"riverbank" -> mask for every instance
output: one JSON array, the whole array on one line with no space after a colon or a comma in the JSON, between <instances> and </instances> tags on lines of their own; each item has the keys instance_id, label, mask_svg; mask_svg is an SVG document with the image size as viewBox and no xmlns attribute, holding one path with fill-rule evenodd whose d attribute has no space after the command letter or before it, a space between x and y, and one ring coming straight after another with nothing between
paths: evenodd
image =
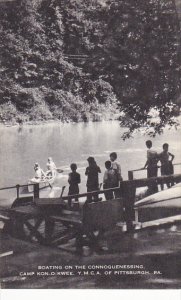
<instances>
[{"instance_id":1,"label":"riverbank","mask_svg":"<svg viewBox=\"0 0 181 300\"><path fill-rule=\"evenodd\" d=\"M25 125L26 127L27 125L34 126L42 125L57 124L68 124L85 123L90 123L108 121L119 121L119 117L117 114L117 117L111 118L104 118L101 116L97 116L97 118L93 118L86 121L82 120L81 120L77 122L69 120L64 121L56 119L44 120L27 121L23 122L13 122L15 121L7 122L0 122L0 127L4 128L5 127L21 127Z\"/></svg>"},{"instance_id":2,"label":"riverbank","mask_svg":"<svg viewBox=\"0 0 181 300\"><path fill-rule=\"evenodd\" d=\"M78 123L100 122L105 121L113 121L120 120L120 114L116 109L114 112L110 113L87 113L85 117L85 115L79 118L50 118L46 119L40 118L31 120L26 117L19 117L13 118L9 120L1 119L0 122L0 126L3 127L21 126L24 125L34 125L53 124L58 124L58 123L62 124L71 123L71 124Z\"/></svg>"}]
</instances>

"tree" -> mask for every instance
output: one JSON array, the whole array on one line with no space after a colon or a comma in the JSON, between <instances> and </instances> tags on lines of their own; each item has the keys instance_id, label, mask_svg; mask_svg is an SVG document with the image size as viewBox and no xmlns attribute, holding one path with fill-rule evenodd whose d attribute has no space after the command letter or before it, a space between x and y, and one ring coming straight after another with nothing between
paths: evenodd
<instances>
[{"instance_id":1,"label":"tree","mask_svg":"<svg viewBox=\"0 0 181 300\"><path fill-rule=\"evenodd\" d=\"M123 137L129 137L132 132L141 127L151 128L155 129L149 134L161 133L166 124L173 125L177 125L174 117L176 112L178 112L176 101L180 93L180 58L179 54L180 40L179 24L175 7L173 0L129 0L125 1L121 0L110 0L104 11L104 20L107 20L103 27L105 31L100 35L99 44L96 51L92 50L92 60L89 64L89 70L92 64L92 71L95 76L100 76L111 83L117 96L120 110L126 115L122 120L121 125L129 127L129 131ZM158 116L157 121L153 121L150 115L154 108L157 112Z\"/></svg>"},{"instance_id":2,"label":"tree","mask_svg":"<svg viewBox=\"0 0 181 300\"><path fill-rule=\"evenodd\" d=\"M1 13L0 28L0 35L1 43L0 50L2 70L0 77L1 86L0 87L1 102L13 104L8 107L13 107L13 113L8 115L8 121L11 116L14 118L14 109L22 118L41 119L58 118L63 121L67 120L79 121L85 118L85 111L89 110L93 113L102 109L104 104L105 111L111 102L115 111L115 97L110 84L98 79L95 80L91 77L72 61L67 61L65 51L71 52L72 46L70 41L73 31L79 41L81 49L81 32L84 27L83 15L79 14L77 9L75 14L70 3L62 6L64 0L47 0L43 1L27 0L21 0L12 6L5 6ZM82 24L77 32L74 27L77 23ZM1 119L6 118L1 112ZM82 11L85 7L82 1ZM81 51L86 51L84 46ZM72 1L76 7L77 4Z\"/></svg>"},{"instance_id":3,"label":"tree","mask_svg":"<svg viewBox=\"0 0 181 300\"><path fill-rule=\"evenodd\" d=\"M46 116L80 121L85 110L98 111L104 108L116 111L116 102L121 114L121 126L126 126L129 130L122 138L128 137L136 130L143 127L152 135L162 132L166 125L176 126L175 115L178 111L177 99L180 95L180 36L180 30L174 0L84 0L77 1L73 0L20 0L10 8L9 6L2 11L0 17L0 35L1 43L0 50L2 71L0 77L0 93L3 103L12 103L20 113L28 115L28 100L35 106L46 107ZM156 119L151 118L153 114L157 115ZM77 100L78 106L74 105Z\"/></svg>"}]
</instances>

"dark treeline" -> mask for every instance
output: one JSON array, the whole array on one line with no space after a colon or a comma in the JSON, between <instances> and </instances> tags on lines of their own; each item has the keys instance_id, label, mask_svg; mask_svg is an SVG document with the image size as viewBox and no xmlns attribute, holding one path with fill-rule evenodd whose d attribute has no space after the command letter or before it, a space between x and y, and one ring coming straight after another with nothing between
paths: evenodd
<instances>
[{"instance_id":1,"label":"dark treeline","mask_svg":"<svg viewBox=\"0 0 181 300\"><path fill-rule=\"evenodd\" d=\"M0 18L0 59L1 63L0 84L0 119L6 121L19 119L25 121L54 119L78 121L96 118L96 113L115 114L117 105L126 117L122 119L122 125L128 125L131 132L136 128L145 124L153 126L156 132L160 132L167 122L173 124L173 116L177 110L175 104L180 93L180 63L179 50L180 46L179 33L179 25L174 0L107 0L78 0L19 0L8 3L1 3ZM150 123L148 115L150 108L159 108L161 121L159 125Z\"/></svg>"}]
</instances>

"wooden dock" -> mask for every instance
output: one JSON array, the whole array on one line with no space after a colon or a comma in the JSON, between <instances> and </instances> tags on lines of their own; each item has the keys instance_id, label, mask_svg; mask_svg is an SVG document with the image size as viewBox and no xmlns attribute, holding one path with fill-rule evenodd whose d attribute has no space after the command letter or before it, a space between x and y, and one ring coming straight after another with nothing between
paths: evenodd
<instances>
[{"instance_id":1,"label":"wooden dock","mask_svg":"<svg viewBox=\"0 0 181 300\"><path fill-rule=\"evenodd\" d=\"M158 185L170 181L177 183L181 182L181 174L148 179L146 178L123 181L119 188L111 189L119 194L119 198L110 200L82 204L73 202L70 208L68 204L70 196L64 196L57 198L40 198L38 185L34 186L34 194L28 200L17 193L17 197L10 207L0 206L0 219L4 225L0 233L0 257L1 261L0 280L1 288L130 288L180 288L181 271L178 263L181 253L181 243L179 238L181 231L181 198L179 205L179 211L174 215L161 218L155 214L155 219L138 222L135 215L138 209L135 205L136 190L140 187L146 187L153 183ZM87 266L104 265L142 265L147 275L126 275L112 270L109 277L101 270L99 276L95 276L95 270ZM56 273L52 277L50 272L39 272L39 266L47 266L47 264L51 266L61 266L65 272L65 265L71 266L73 275L63 272L61 276ZM84 266L87 276L82 271L81 276L77 273L75 265ZM101 190L90 193L92 196L97 195L103 196L108 190ZM73 197L84 198L91 195L88 192ZM173 213L173 206L171 212Z\"/></svg>"},{"instance_id":2,"label":"wooden dock","mask_svg":"<svg viewBox=\"0 0 181 300\"><path fill-rule=\"evenodd\" d=\"M114 229L118 223L123 225L120 229L121 233L125 223L127 232L134 232L136 225L139 225L139 220L136 214L135 218L135 198L137 188L168 183L168 181L176 183L181 182L181 174L176 175L162 176L154 178L148 178L126 180L121 182L119 187L107 190L102 190L71 196L60 196L60 198L40 198L39 184L34 184L34 194L30 197L20 197L19 191L22 186L16 186L17 192L17 198L10 208L0 207L1 219L5 224L3 230L7 233L14 237L46 245L59 246L68 243L70 240L75 239L75 244L79 250L86 245L90 247L97 247L100 237L104 236L105 232L109 231ZM74 202L73 207L69 207L69 200L73 198L86 198L103 195L109 191L115 192L118 198L96 202L93 199L91 204L86 201L84 205ZM176 210L176 215L181 214L181 205ZM160 219L158 215L156 219ZM137 213L139 208L136 208ZM139 228L143 226L137 226Z\"/></svg>"}]
</instances>

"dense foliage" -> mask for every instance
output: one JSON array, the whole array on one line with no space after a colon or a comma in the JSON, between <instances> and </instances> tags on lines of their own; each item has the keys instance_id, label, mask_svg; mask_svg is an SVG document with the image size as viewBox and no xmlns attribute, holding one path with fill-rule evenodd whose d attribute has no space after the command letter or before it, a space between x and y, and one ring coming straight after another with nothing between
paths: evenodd
<instances>
[{"instance_id":1,"label":"dense foliage","mask_svg":"<svg viewBox=\"0 0 181 300\"><path fill-rule=\"evenodd\" d=\"M31 120L54 119L79 121L86 120L100 112L115 114L117 103L122 114L121 125L129 127L129 131L124 137L129 136L133 131L141 126L149 128L153 126L154 132L161 132L166 124L175 125L174 115L178 112L176 101L180 93L180 88L179 25L175 8L174 0L77 0L21 0L8 4L3 4L0 15L0 58L1 62L0 85L0 118L7 120ZM158 118L155 122L150 116L150 111L157 109Z\"/></svg>"},{"instance_id":2,"label":"dense foliage","mask_svg":"<svg viewBox=\"0 0 181 300\"><path fill-rule=\"evenodd\" d=\"M98 77L94 79L79 66L74 65L74 63L64 57L64 50L67 46L64 40L66 35L64 21L60 6L55 5L54 1L34 1L20 0L22 1L12 3L6 7L1 11L0 22L0 45L1 63L0 86L1 113L0 118L6 120L26 121L27 120L44 120L56 118L65 121L71 120L76 121L94 119L99 119L99 112L109 116L115 112L116 108L116 97L110 84ZM67 45L70 43L67 39Z\"/></svg>"}]
</instances>

